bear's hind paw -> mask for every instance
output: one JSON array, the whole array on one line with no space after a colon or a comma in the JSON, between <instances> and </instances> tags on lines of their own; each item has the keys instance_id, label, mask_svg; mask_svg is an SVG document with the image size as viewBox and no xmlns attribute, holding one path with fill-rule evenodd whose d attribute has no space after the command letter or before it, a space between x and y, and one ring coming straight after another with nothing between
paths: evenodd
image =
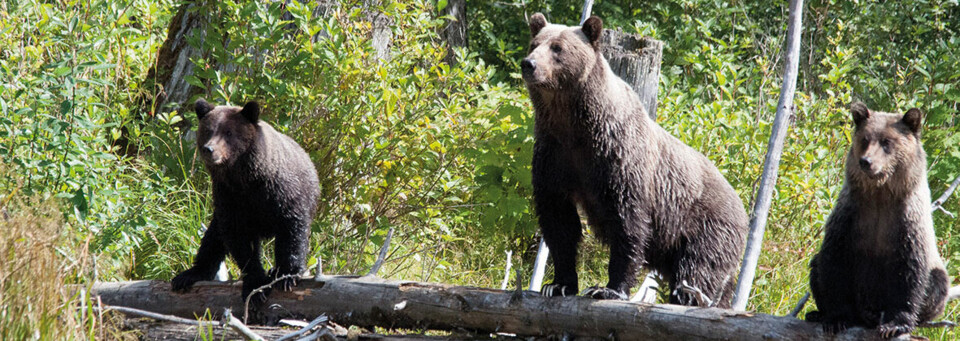
<instances>
[{"instance_id":1,"label":"bear's hind paw","mask_svg":"<svg viewBox=\"0 0 960 341\"><path fill-rule=\"evenodd\" d=\"M628 298L625 293L609 288L595 286L585 289L582 295L588 297L596 299L615 300L627 300Z\"/></svg>"}]
</instances>

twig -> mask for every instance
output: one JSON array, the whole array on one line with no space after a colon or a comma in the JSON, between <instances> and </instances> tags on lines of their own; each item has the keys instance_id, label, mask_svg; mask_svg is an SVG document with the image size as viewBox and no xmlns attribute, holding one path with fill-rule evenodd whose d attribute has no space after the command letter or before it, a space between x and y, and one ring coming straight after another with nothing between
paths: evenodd
<instances>
[{"instance_id":1,"label":"twig","mask_svg":"<svg viewBox=\"0 0 960 341\"><path fill-rule=\"evenodd\" d=\"M510 271L512 264L511 260L512 252L513 251L506 251L506 262L503 280L501 286L501 290L506 290L508 284Z\"/></svg>"},{"instance_id":2,"label":"twig","mask_svg":"<svg viewBox=\"0 0 960 341\"><path fill-rule=\"evenodd\" d=\"M224 309L222 325L231 327L233 329L244 336L247 340L251 340L264 341L263 337L262 337L255 333L240 321L232 315L231 310L228 308Z\"/></svg>"},{"instance_id":3,"label":"twig","mask_svg":"<svg viewBox=\"0 0 960 341\"><path fill-rule=\"evenodd\" d=\"M811 295L811 293L810 292L806 292L804 296L800 299L796 306L791 311L788 316L796 318L800 311L802 310L809 299Z\"/></svg>"},{"instance_id":4,"label":"twig","mask_svg":"<svg viewBox=\"0 0 960 341\"><path fill-rule=\"evenodd\" d=\"M953 322L945 320L941 321L932 321L919 324L918 327L923 328L953 328L957 326L957 324Z\"/></svg>"},{"instance_id":5,"label":"twig","mask_svg":"<svg viewBox=\"0 0 960 341\"><path fill-rule=\"evenodd\" d=\"M790 123L790 118L795 111L794 99L799 61L803 11L803 0L789 0L789 18L787 28L785 57L781 89L764 163L760 184L756 195L750 222L750 229L732 304L732 309L742 311L746 309L756 271L757 265L762 248L763 237L774 191L776 184L779 165Z\"/></svg>"},{"instance_id":6,"label":"twig","mask_svg":"<svg viewBox=\"0 0 960 341\"><path fill-rule=\"evenodd\" d=\"M951 288L950 288L948 292L948 296L947 301L954 300L960 298L960 286L956 286Z\"/></svg>"},{"instance_id":7,"label":"twig","mask_svg":"<svg viewBox=\"0 0 960 341\"><path fill-rule=\"evenodd\" d=\"M275 284L282 280L290 278L296 278L300 276L297 274L288 274L275 279L269 283L259 287L253 290L245 299L243 319L244 323L248 321L249 306L251 299L255 294L261 293L265 290L273 287L271 286Z\"/></svg>"},{"instance_id":8,"label":"twig","mask_svg":"<svg viewBox=\"0 0 960 341\"><path fill-rule=\"evenodd\" d=\"M931 213L939 209L943 211L952 217L954 217L953 214L947 211L942 208L943 203L948 199L960 184L960 176L958 176L941 196L932 203Z\"/></svg>"},{"instance_id":9,"label":"twig","mask_svg":"<svg viewBox=\"0 0 960 341\"><path fill-rule=\"evenodd\" d=\"M534 264L534 268L528 290L539 292L542 288L542 284L547 260L550 251L543 238L541 238L538 248L536 259Z\"/></svg>"},{"instance_id":10,"label":"twig","mask_svg":"<svg viewBox=\"0 0 960 341\"><path fill-rule=\"evenodd\" d=\"M292 339L300 336L310 331L319 325L324 324L330 319L325 315L321 315L305 326L299 330L285 335L275 340L276 341L282 341Z\"/></svg>"},{"instance_id":11,"label":"twig","mask_svg":"<svg viewBox=\"0 0 960 341\"><path fill-rule=\"evenodd\" d=\"M102 309L104 311L117 311L129 315L135 315L154 319L174 323L185 324L197 326L219 326L219 323L186 319L170 315L161 314L138 309L120 306L116 306L104 305Z\"/></svg>"},{"instance_id":12,"label":"twig","mask_svg":"<svg viewBox=\"0 0 960 341\"><path fill-rule=\"evenodd\" d=\"M321 281L324 277L323 273L322 262L322 258L319 254L317 257L317 262L315 270L314 280L317 281Z\"/></svg>"},{"instance_id":13,"label":"twig","mask_svg":"<svg viewBox=\"0 0 960 341\"><path fill-rule=\"evenodd\" d=\"M649 270L635 295L631 300L633 302L656 303L657 295L657 289L659 285L657 281L658 273L653 270Z\"/></svg>"},{"instance_id":14,"label":"twig","mask_svg":"<svg viewBox=\"0 0 960 341\"><path fill-rule=\"evenodd\" d=\"M382 246L379 254L377 259L373 265L367 276L376 276L384 261L387 255L390 244L391 239L395 229L391 227L388 231L387 235Z\"/></svg>"},{"instance_id":15,"label":"twig","mask_svg":"<svg viewBox=\"0 0 960 341\"><path fill-rule=\"evenodd\" d=\"M593 2L595 1L591 0L585 0L584 3L580 20L580 25L584 25L582 24L590 17L592 10Z\"/></svg>"},{"instance_id":16,"label":"twig","mask_svg":"<svg viewBox=\"0 0 960 341\"><path fill-rule=\"evenodd\" d=\"M336 336L327 328L323 328L318 331L302 338L295 340L298 341L311 341L321 339L328 341L333 341L337 340Z\"/></svg>"}]
</instances>

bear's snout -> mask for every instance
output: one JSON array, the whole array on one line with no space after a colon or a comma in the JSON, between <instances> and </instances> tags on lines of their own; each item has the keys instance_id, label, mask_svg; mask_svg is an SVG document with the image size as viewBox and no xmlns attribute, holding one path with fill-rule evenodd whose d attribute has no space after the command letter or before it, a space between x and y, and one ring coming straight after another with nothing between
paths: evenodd
<instances>
[{"instance_id":1,"label":"bear's snout","mask_svg":"<svg viewBox=\"0 0 960 341\"><path fill-rule=\"evenodd\" d=\"M534 59L530 58L526 58L521 61L521 69L524 74L532 74L536 69L536 62Z\"/></svg>"},{"instance_id":2,"label":"bear's snout","mask_svg":"<svg viewBox=\"0 0 960 341\"><path fill-rule=\"evenodd\" d=\"M865 170L870 170L872 162L871 161L870 157L865 156L860 158L859 163L860 167Z\"/></svg>"},{"instance_id":3,"label":"bear's snout","mask_svg":"<svg viewBox=\"0 0 960 341\"><path fill-rule=\"evenodd\" d=\"M202 158L209 164L214 165L220 165L224 163L227 159L222 151L218 149L216 145L212 142L207 142L209 143L204 144L200 150Z\"/></svg>"},{"instance_id":4,"label":"bear's snout","mask_svg":"<svg viewBox=\"0 0 960 341\"><path fill-rule=\"evenodd\" d=\"M869 156L864 156L859 159L859 164L860 168L865 174L871 178L876 179L881 179L886 176L883 171L884 167L883 163L876 160Z\"/></svg>"}]
</instances>

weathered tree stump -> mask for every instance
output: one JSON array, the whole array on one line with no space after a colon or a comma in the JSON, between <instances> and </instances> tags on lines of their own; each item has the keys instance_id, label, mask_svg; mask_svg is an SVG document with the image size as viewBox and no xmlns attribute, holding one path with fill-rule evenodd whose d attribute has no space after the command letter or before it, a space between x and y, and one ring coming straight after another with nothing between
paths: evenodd
<instances>
[{"instance_id":1,"label":"weathered tree stump","mask_svg":"<svg viewBox=\"0 0 960 341\"><path fill-rule=\"evenodd\" d=\"M652 119L656 120L657 98L662 55L663 42L636 34L631 34L618 30L611 30L605 29L601 37L601 51L614 73L628 83L639 96L647 112Z\"/></svg>"},{"instance_id":2,"label":"weathered tree stump","mask_svg":"<svg viewBox=\"0 0 960 341\"><path fill-rule=\"evenodd\" d=\"M448 0L446 7L442 9L441 16L449 16L454 19L447 22L440 33L441 37L447 44L447 53L443 61L450 65L455 65L458 61L452 48L459 47L468 47L467 33L466 0Z\"/></svg>"}]
</instances>

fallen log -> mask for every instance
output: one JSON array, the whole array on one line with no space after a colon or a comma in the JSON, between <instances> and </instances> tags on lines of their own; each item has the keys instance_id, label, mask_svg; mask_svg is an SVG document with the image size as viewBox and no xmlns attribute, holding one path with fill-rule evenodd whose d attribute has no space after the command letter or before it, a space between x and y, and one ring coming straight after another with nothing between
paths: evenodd
<instances>
[{"instance_id":1,"label":"fallen log","mask_svg":"<svg viewBox=\"0 0 960 341\"><path fill-rule=\"evenodd\" d=\"M875 332L854 328L837 335L824 334L819 325L792 318L720 309L597 300L580 297L543 297L531 291L508 291L437 284L385 280L369 277L323 277L319 282L306 277L295 290L288 292L273 291L263 312L265 318L275 320L292 316L311 318L324 313L337 323L365 327L404 328L469 331L476 333L508 333L525 336L564 335L591 338L678 340L718 340L727 339L750 340L789 339L862 340L876 338ZM169 283L161 281L96 282L91 289L106 305L117 305L188 318L202 316L208 310L214 314L228 307L239 314L243 310L239 282L200 282L185 293L171 293Z\"/></svg>"}]
</instances>

